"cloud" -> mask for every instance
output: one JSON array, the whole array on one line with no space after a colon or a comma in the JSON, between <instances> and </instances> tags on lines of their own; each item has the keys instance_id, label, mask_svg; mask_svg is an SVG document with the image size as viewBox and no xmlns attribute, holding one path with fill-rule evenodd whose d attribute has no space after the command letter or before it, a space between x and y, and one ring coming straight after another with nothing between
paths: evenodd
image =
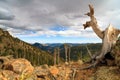
<instances>
[{"instance_id":1,"label":"cloud","mask_svg":"<svg viewBox=\"0 0 120 80\"><path fill-rule=\"evenodd\" d=\"M89 20L89 17L88 17L83 14L89 11L88 4L93 4L95 9L95 15L97 18L99 24L102 29L105 29L109 23L111 23L115 26L118 26L120 19L120 9L118 8L119 4L115 2L119 1L108 0L100 0L102 1L94 0L51 0L9 0L0 0L1 4L0 2L1 9L0 7L0 19L4 20L4 21L0 21L0 25L4 25L3 27L8 30L14 35L18 34L22 36L26 35L27 36L35 36L42 35L51 36L55 36L74 37L78 37L82 36L89 37L93 35L93 37L96 37L92 30L90 29L86 29L88 30L84 31L83 28L82 24L86 22L85 21ZM61 27L60 30L54 29L56 28L52 29L50 28L57 27L56 25L60 25L58 26ZM65 29L66 30L62 30L63 26ZM5 21L7 20L9 20L10 21ZM14 17L13 15L14 13ZM118 5L115 5L116 4Z\"/></svg>"},{"instance_id":2,"label":"cloud","mask_svg":"<svg viewBox=\"0 0 120 80\"><path fill-rule=\"evenodd\" d=\"M8 10L4 8L1 8L0 6L0 20L13 20L14 19L14 15L12 14L13 13Z\"/></svg>"}]
</instances>

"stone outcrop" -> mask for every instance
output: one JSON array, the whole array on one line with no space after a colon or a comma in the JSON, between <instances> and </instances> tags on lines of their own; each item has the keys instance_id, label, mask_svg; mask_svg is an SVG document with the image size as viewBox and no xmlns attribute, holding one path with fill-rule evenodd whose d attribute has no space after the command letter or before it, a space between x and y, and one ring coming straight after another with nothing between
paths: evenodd
<instances>
[{"instance_id":1,"label":"stone outcrop","mask_svg":"<svg viewBox=\"0 0 120 80\"><path fill-rule=\"evenodd\" d=\"M72 78L73 71L70 67L65 65L57 66L48 66L47 64L39 66L38 66L34 68L28 60L20 58L16 59L11 58L7 57L0 57L0 58L2 62L0 65L1 65L0 78L0 80L30 80L28 79L33 80L64 80L62 79L66 80L70 80L70 78Z\"/></svg>"},{"instance_id":2,"label":"stone outcrop","mask_svg":"<svg viewBox=\"0 0 120 80\"><path fill-rule=\"evenodd\" d=\"M28 77L33 75L34 68L28 60L20 58L18 59L14 59L7 57L2 56L1 58L0 56L0 59L2 62L0 65L1 66L0 77L2 80L16 80L23 79L28 78L30 78Z\"/></svg>"},{"instance_id":3,"label":"stone outcrop","mask_svg":"<svg viewBox=\"0 0 120 80\"><path fill-rule=\"evenodd\" d=\"M23 73L27 75L27 74L31 74L33 72L34 68L29 61L25 59L20 58L18 59L13 59L9 61L8 60L5 64L4 62L3 69L8 70L10 70L18 74L23 74Z\"/></svg>"},{"instance_id":4,"label":"stone outcrop","mask_svg":"<svg viewBox=\"0 0 120 80\"><path fill-rule=\"evenodd\" d=\"M7 70L4 70L0 71L0 80L19 80L19 75L13 72L14 71Z\"/></svg>"}]
</instances>

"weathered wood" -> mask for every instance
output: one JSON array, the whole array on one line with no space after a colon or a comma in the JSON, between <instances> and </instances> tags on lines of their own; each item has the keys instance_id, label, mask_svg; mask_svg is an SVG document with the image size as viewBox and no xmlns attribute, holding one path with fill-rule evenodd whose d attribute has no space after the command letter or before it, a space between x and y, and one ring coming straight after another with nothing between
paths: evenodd
<instances>
[{"instance_id":1,"label":"weathered wood","mask_svg":"<svg viewBox=\"0 0 120 80\"><path fill-rule=\"evenodd\" d=\"M86 22L86 24L83 24L85 30L86 28L91 26L94 31L97 35L99 37L102 39L103 39L103 30L102 32L97 23L96 17L95 19L94 15L94 9L92 5L89 5L90 12L89 12L86 14L84 14L89 16L91 20Z\"/></svg>"},{"instance_id":2,"label":"weathered wood","mask_svg":"<svg viewBox=\"0 0 120 80\"><path fill-rule=\"evenodd\" d=\"M56 65L56 57L57 51L55 47L54 52L54 65Z\"/></svg>"},{"instance_id":3,"label":"weathered wood","mask_svg":"<svg viewBox=\"0 0 120 80\"><path fill-rule=\"evenodd\" d=\"M58 62L58 66L60 63L60 50L58 46L57 50Z\"/></svg>"},{"instance_id":4,"label":"weathered wood","mask_svg":"<svg viewBox=\"0 0 120 80\"><path fill-rule=\"evenodd\" d=\"M92 54L88 48L86 44L86 48L89 55L92 60Z\"/></svg>"},{"instance_id":5,"label":"weathered wood","mask_svg":"<svg viewBox=\"0 0 120 80\"><path fill-rule=\"evenodd\" d=\"M68 45L66 44L64 44L65 52L65 61L68 62Z\"/></svg>"},{"instance_id":6,"label":"weathered wood","mask_svg":"<svg viewBox=\"0 0 120 80\"><path fill-rule=\"evenodd\" d=\"M119 33L117 28L116 30L112 25L107 26L109 27L104 31L104 37L102 41L103 45L102 44L102 49L100 55L95 58L100 59L103 57L109 52L111 52L113 46L115 45L118 38Z\"/></svg>"},{"instance_id":7,"label":"weathered wood","mask_svg":"<svg viewBox=\"0 0 120 80\"><path fill-rule=\"evenodd\" d=\"M69 63L71 61L70 59L71 55L70 57L71 50L71 47L69 45L68 50L68 57Z\"/></svg>"},{"instance_id":8,"label":"weathered wood","mask_svg":"<svg viewBox=\"0 0 120 80\"><path fill-rule=\"evenodd\" d=\"M96 54L93 56L91 57L94 59L94 63L93 61L92 65L89 65L91 66L84 68L87 69L93 67L94 67L105 58L105 55L109 52L111 52L112 48L113 46L114 48L114 44L115 45L118 38L119 33L120 35L120 30L115 28L111 25L107 26L109 27L107 28L103 31L100 30L98 25L97 22L96 18L94 16L94 9L91 4L90 6L89 4L90 12L89 12L85 15L88 15L90 17L91 21L87 21L86 24L83 24L84 28L85 29L91 26L93 30L98 36L98 37L102 39L102 47L101 52Z\"/></svg>"}]
</instances>

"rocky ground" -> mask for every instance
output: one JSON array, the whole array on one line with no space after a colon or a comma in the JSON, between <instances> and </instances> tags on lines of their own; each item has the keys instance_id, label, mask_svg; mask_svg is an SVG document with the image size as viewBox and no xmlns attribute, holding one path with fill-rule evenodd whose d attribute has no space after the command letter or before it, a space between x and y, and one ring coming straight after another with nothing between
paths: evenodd
<instances>
[{"instance_id":1,"label":"rocky ground","mask_svg":"<svg viewBox=\"0 0 120 80\"><path fill-rule=\"evenodd\" d=\"M120 79L119 68L115 66L100 66L96 68L85 70L81 70L79 69L88 65L89 64L83 64L83 62L82 61L76 62L70 62L72 63L68 65L64 64L53 66L44 65L33 67L29 61L25 59L20 58L18 59L13 59L9 57L0 57L0 63L1 61L0 67L1 65L0 76L0 80L118 80Z\"/></svg>"},{"instance_id":2,"label":"rocky ground","mask_svg":"<svg viewBox=\"0 0 120 80\"><path fill-rule=\"evenodd\" d=\"M84 63L80 60L77 62L71 62L68 64L61 64L53 66L49 66L46 64L39 66L35 66L31 65L31 64L28 60L21 58L15 59L11 56L5 56L7 57L1 56L0 57L0 80L120 80L120 48L120 40L114 48L111 54L113 55L114 59L115 60L107 60L107 65L100 65L95 68L85 70L81 70L81 68L83 68L89 65L89 64ZM113 64L114 62L114 66Z\"/></svg>"}]
</instances>

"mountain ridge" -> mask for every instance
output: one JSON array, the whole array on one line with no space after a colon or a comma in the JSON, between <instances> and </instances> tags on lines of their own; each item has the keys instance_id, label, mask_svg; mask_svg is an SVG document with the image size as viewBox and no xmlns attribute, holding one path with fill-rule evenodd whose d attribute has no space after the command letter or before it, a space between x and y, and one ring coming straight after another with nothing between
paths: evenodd
<instances>
[{"instance_id":1,"label":"mountain ridge","mask_svg":"<svg viewBox=\"0 0 120 80\"><path fill-rule=\"evenodd\" d=\"M12 56L15 58L25 58L29 60L33 65L50 64L53 64L53 59L52 55L51 55L47 52L37 48L37 47L32 46L32 45L21 40L12 36L9 32L4 30L1 28L0 29L0 56L14 55Z\"/></svg>"},{"instance_id":2,"label":"mountain ridge","mask_svg":"<svg viewBox=\"0 0 120 80\"><path fill-rule=\"evenodd\" d=\"M51 53L53 55L54 54L54 50L55 48L59 48L60 50L60 57L64 59L65 61L65 53L64 44L67 44L70 48L70 56L71 60L76 61L80 59L86 59L88 56L88 52L86 46L87 46L92 54L96 53L97 51L101 49L101 43L91 43L81 44L77 43L79 44L74 43L76 44L72 43L56 43L58 44L54 43L50 43L46 46L45 44L45 46L40 43L36 43L31 45L34 45L32 46L38 47L38 48L46 51Z\"/></svg>"}]
</instances>

